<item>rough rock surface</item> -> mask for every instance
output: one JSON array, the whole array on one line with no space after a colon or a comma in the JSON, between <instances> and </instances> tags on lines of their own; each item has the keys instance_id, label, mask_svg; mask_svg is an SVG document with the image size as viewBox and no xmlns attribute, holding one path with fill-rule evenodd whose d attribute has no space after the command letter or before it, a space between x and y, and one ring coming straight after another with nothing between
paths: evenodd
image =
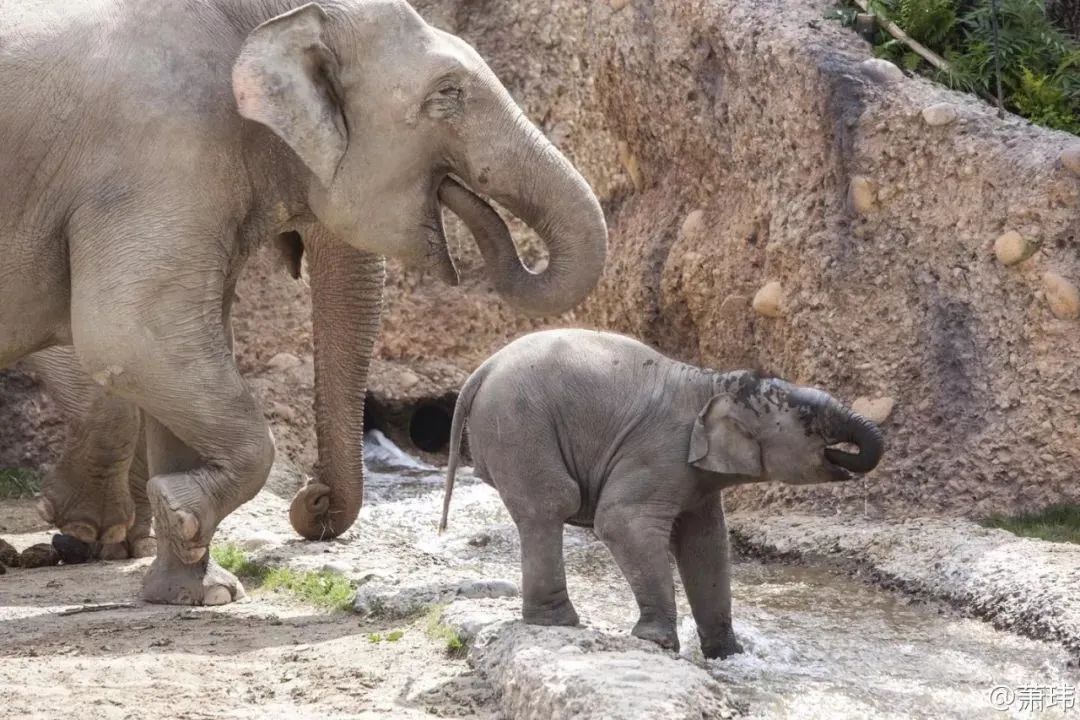
<instances>
[{"instance_id":1,"label":"rough rock surface","mask_svg":"<svg viewBox=\"0 0 1080 720\"><path fill-rule=\"evenodd\" d=\"M641 718L664 718L674 720L735 717L738 713L720 685L699 667L671 656L652 644L632 638L616 638L593 631L564 628L540 628L516 623L489 626L478 634L469 660L496 688L505 716L521 720L637 720Z\"/></svg>"},{"instance_id":2,"label":"rough rock surface","mask_svg":"<svg viewBox=\"0 0 1080 720\"><path fill-rule=\"evenodd\" d=\"M721 368L755 366L828 389L841 398L892 396L897 407L885 427L889 452L869 483L812 488L754 487L730 494L730 507L792 506L827 511L871 505L886 514L985 514L1080 499L1079 321L1055 317L1041 287L1046 272L1080 284L1080 177L1074 174L1076 138L1012 119L1000 120L983 102L915 77L879 85L861 70L871 50L856 34L822 18L830 0L791 0L783 5L742 0L580 2L576 0L417 0L416 5L432 22L473 42L528 113L579 167L601 197L611 228L609 264L597 291L583 306L555 320L524 319L498 300L482 276L476 247L447 216L464 283L453 289L391 263L383 330L372 385L374 398L392 398L400 416L418 399L446 397L483 358L521 332L552 325L603 327L635 335L677 358ZM280 452L308 470L314 462L308 303L305 287L257 261L242 281L236 319L241 363L273 421ZM994 240L1010 229L1039 244L1038 254L1008 269L994 259ZM780 319L756 315L749 298L773 279L785 287L785 314ZM874 189L872 213L858 214L848 201L852 178L864 178ZM922 110L944 102L956 109L954 122L930 128ZM267 367L279 352L291 352L303 362L287 371ZM510 223L527 256L537 255L533 235ZM273 413L274 402L296 411L292 419Z\"/></svg>"},{"instance_id":3,"label":"rough rock surface","mask_svg":"<svg viewBox=\"0 0 1080 720\"><path fill-rule=\"evenodd\" d=\"M856 34L822 19L828 0L792 0L779 13L773 4L736 0L597 2L522 0L508 4L421 0L417 6L433 21L473 42L529 113L577 164L602 198L611 226L609 263L599 289L582 307L545 325L593 325L633 334L680 358L715 367L761 366L796 381L819 385L850 401L860 396L896 398L896 409L886 425L888 453L869 483L810 488L757 487L730 494L729 505L748 508L771 504L830 510L871 504L887 514L984 514L1079 499L1080 416L1080 324L1055 317L1040 294L1045 271L1080 283L1080 182L1059 159L1077 139L1011 118L1002 120L983 102L916 77L880 86L860 71L871 50ZM391 276L382 357L422 365L434 356L468 369L535 322L516 317L478 280L476 252L466 239L456 249L467 279L461 288L447 289L395 270ZM994 259L993 241L1009 229L1039 243L1041 252L1020 266L1005 269ZM788 305L782 320L756 316L745 301L771 279L783 283ZM876 210L861 216L848 205L849 183L858 175L876 187ZM921 111L940 102L953 106L957 119L944 126L928 128Z\"/></svg>"},{"instance_id":4,"label":"rough rock surface","mask_svg":"<svg viewBox=\"0 0 1080 720\"><path fill-rule=\"evenodd\" d=\"M1018 537L1004 530L988 529L962 519L936 519L918 518L886 524L856 517L826 518L785 514L782 518L756 513L736 513L727 518L737 546L751 554L835 562L862 574L869 573L878 583L918 594L946 600L964 612L988 620L995 625L1041 639L1061 642L1080 661L1080 546Z\"/></svg>"}]
</instances>

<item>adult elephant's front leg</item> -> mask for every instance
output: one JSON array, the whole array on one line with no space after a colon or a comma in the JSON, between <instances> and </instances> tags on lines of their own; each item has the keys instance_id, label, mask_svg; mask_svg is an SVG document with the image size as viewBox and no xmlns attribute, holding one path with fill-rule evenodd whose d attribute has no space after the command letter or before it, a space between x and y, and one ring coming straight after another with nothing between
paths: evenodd
<instances>
[{"instance_id":1,"label":"adult elephant's front leg","mask_svg":"<svg viewBox=\"0 0 1080 720\"><path fill-rule=\"evenodd\" d=\"M677 564L698 630L704 655L708 658L724 658L743 651L732 629L729 545L721 495L717 493L714 497L708 498L701 506L678 517L673 535Z\"/></svg>"},{"instance_id":2,"label":"adult elephant's front leg","mask_svg":"<svg viewBox=\"0 0 1080 720\"><path fill-rule=\"evenodd\" d=\"M144 581L144 598L153 602L180 604L224 603L243 595L238 581L209 560L208 550L219 522L241 504L254 497L265 482L274 458L274 445L267 422L235 366L226 329L225 276L212 268L226 268L231 259L227 244L208 241L219 228L188 228L191 238L154 236L152 241L129 241L153 222L134 222L108 239L72 231L72 331L75 347L89 375L115 394L137 404L145 412L150 478L147 489L157 535L158 553ZM99 252L101 247L120 248L127 241L138 250L128 256L116 249L117 257L140 257L139 266L116 262L112 254Z\"/></svg>"},{"instance_id":3,"label":"adult elephant's front leg","mask_svg":"<svg viewBox=\"0 0 1080 720\"><path fill-rule=\"evenodd\" d=\"M339 536L353 524L362 505L364 482L363 451L364 405L369 367L379 327L385 271L382 257L355 250L319 228L312 228L304 237L304 250L307 254L311 282L314 341L316 429L319 455L316 479L299 491L290 508L290 520L295 530L307 539L323 540Z\"/></svg>"}]
</instances>

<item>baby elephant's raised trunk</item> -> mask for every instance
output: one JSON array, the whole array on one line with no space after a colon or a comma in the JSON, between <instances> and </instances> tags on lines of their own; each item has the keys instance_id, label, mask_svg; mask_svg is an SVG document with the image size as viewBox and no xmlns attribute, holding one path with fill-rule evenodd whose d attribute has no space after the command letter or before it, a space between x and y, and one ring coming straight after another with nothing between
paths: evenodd
<instances>
[{"instance_id":1,"label":"baby elephant's raised trunk","mask_svg":"<svg viewBox=\"0 0 1080 720\"><path fill-rule=\"evenodd\" d=\"M865 473L875 468L884 453L884 440L881 432L875 423L851 411L846 411L831 429L838 442L854 443L859 449L858 453L851 453L835 448L827 448L825 452L826 458L832 463L852 472Z\"/></svg>"}]
</instances>

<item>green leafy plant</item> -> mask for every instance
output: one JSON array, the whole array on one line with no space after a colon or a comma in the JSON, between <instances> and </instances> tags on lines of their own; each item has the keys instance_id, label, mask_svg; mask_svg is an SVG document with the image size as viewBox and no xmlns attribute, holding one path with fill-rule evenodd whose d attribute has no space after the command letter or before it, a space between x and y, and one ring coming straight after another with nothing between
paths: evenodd
<instances>
[{"instance_id":1,"label":"green leafy plant","mask_svg":"<svg viewBox=\"0 0 1080 720\"><path fill-rule=\"evenodd\" d=\"M425 633L431 640L444 643L448 655L452 657L463 657L467 651L467 645L455 629L445 624L441 620L444 605L433 605L426 615Z\"/></svg>"},{"instance_id":2,"label":"green leafy plant","mask_svg":"<svg viewBox=\"0 0 1080 720\"><path fill-rule=\"evenodd\" d=\"M1068 542L1080 544L1080 505L1072 504L1057 504L1040 511L1013 516L994 515L985 519L982 524L987 527L1003 529L1020 536L1031 537L1054 542Z\"/></svg>"},{"instance_id":3,"label":"green leafy plant","mask_svg":"<svg viewBox=\"0 0 1080 720\"><path fill-rule=\"evenodd\" d=\"M225 544L214 547L211 552L213 559L225 569L261 590L270 591L283 591L309 604L329 610L347 610L351 607L356 591L354 584L341 574L327 571L298 571L285 567L275 567L251 560L244 551L232 545Z\"/></svg>"},{"instance_id":4,"label":"green leafy plant","mask_svg":"<svg viewBox=\"0 0 1080 720\"><path fill-rule=\"evenodd\" d=\"M13 499L31 497L41 489L41 475L37 471L23 468L12 468L10 469L0 469L0 498Z\"/></svg>"},{"instance_id":5,"label":"green leafy plant","mask_svg":"<svg viewBox=\"0 0 1080 720\"><path fill-rule=\"evenodd\" d=\"M898 25L912 38L944 58L952 69L943 71L931 66L904 43L880 31L874 49L876 56L887 58L910 71L924 73L953 88L978 94L992 101L997 93L996 53L1000 68L1003 99L1007 109L1041 125L1080 134L1080 44L1048 19L1043 0L998 0L998 30L996 42L989 0L870 0L870 11ZM850 1L829 16L847 24L854 24L854 13L861 11Z\"/></svg>"}]
</instances>

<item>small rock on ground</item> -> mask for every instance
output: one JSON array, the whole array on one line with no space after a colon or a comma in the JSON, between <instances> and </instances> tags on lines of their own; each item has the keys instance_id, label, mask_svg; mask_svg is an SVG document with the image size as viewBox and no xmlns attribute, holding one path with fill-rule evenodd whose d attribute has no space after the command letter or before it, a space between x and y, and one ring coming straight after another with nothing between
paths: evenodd
<instances>
[{"instance_id":1,"label":"small rock on ground","mask_svg":"<svg viewBox=\"0 0 1080 720\"><path fill-rule=\"evenodd\" d=\"M457 594L469 599L515 597L519 594L517 585L511 581L500 579L479 579L463 582L457 589Z\"/></svg>"}]
</instances>

